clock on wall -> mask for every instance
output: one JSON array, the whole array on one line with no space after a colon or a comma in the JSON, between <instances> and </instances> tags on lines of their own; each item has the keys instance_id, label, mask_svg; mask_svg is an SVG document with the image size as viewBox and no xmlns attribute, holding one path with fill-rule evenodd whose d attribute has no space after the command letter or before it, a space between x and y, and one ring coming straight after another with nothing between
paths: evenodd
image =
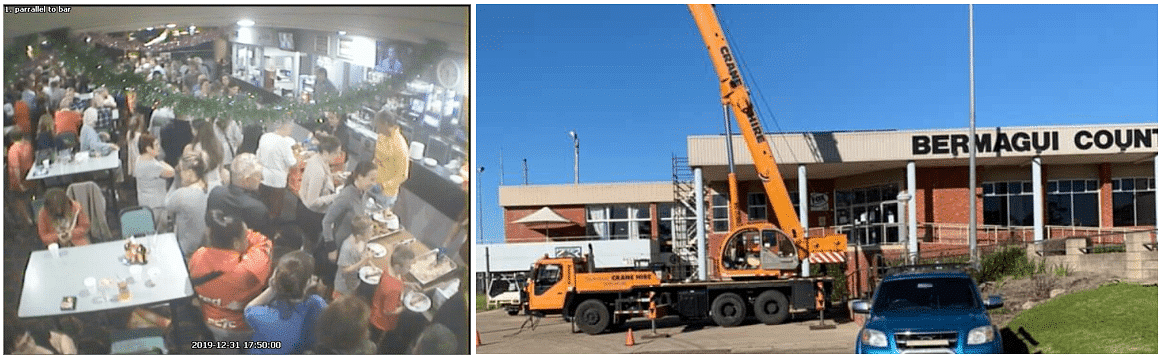
<instances>
[{"instance_id":1,"label":"clock on wall","mask_svg":"<svg viewBox=\"0 0 1163 359\"><path fill-rule=\"evenodd\" d=\"M459 65L452 59L447 58L442 60L437 64L436 71L437 79L441 86L447 88L456 88L460 83L461 70Z\"/></svg>"}]
</instances>

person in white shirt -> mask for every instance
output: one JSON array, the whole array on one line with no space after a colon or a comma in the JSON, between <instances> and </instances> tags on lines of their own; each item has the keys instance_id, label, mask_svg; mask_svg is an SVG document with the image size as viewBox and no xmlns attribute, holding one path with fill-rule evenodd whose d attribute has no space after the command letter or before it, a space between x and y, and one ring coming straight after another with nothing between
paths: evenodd
<instances>
[{"instance_id":1,"label":"person in white shirt","mask_svg":"<svg viewBox=\"0 0 1163 359\"><path fill-rule=\"evenodd\" d=\"M263 167L263 178L260 188L260 194L268 208L270 218L280 218L286 193L287 181L289 169L297 164L299 160L294 149L296 142L291 136L292 122L285 119L275 124L274 131L263 134L260 138L258 147L256 151L256 156Z\"/></svg>"}]
</instances>

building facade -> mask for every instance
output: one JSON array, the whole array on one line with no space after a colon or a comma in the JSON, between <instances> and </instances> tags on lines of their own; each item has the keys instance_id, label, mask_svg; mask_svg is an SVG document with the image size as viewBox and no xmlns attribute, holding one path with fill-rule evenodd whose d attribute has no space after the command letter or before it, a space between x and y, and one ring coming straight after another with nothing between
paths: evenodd
<instances>
[{"instance_id":1,"label":"building facade","mask_svg":"<svg viewBox=\"0 0 1163 359\"><path fill-rule=\"evenodd\" d=\"M1155 169L1158 152L1158 128L1156 124L1113 124L1109 125L980 128L972 142L966 129L907 130L772 134L766 136L792 200L809 235L844 233L849 236L849 273L866 282L856 271L878 256L882 258L935 251L966 250L970 211L976 211L979 243L987 244L1008 241L1030 242L1082 234L1093 235L1156 227ZM501 204L505 213L507 242L519 242L547 234L513 222L547 205L574 224L553 234L559 240L645 238L658 241L664 251L691 244L677 228L675 218L685 221L681 211L697 208L696 191L683 194L678 181L646 184L610 184L501 187ZM740 194L738 207L731 208L727 188L727 142L722 135L688 136L688 163L694 174L695 187L701 187L708 261L719 260L716 251L726 238L730 216L739 216L743 222L774 221L775 216L740 135L732 140ZM969 206L969 148L977 147L974 205ZM684 195L691 199L687 205L682 204Z\"/></svg>"}]
</instances>

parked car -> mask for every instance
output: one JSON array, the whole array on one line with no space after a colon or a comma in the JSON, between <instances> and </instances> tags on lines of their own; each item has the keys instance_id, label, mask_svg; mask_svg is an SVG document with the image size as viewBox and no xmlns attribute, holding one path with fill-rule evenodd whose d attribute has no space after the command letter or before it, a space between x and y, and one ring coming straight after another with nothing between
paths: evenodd
<instances>
[{"instance_id":1,"label":"parked car","mask_svg":"<svg viewBox=\"0 0 1163 359\"><path fill-rule=\"evenodd\" d=\"M991 296L983 300L976 283L969 274L960 269L947 266L918 266L903 268L900 272L887 274L875 290L871 303L863 300L855 301L852 306L853 312L869 315L856 340L855 350L857 354L870 353L954 353L977 354L1002 353L1002 339L997 327L991 323L987 310L1003 306L1003 299L999 296Z\"/></svg>"}]
</instances>

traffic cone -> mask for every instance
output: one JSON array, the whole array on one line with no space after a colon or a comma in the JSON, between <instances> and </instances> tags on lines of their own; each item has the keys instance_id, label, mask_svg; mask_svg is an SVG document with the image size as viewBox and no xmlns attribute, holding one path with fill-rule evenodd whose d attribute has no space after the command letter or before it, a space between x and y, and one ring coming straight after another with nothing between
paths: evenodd
<instances>
[{"instance_id":1,"label":"traffic cone","mask_svg":"<svg viewBox=\"0 0 1163 359\"><path fill-rule=\"evenodd\" d=\"M482 342L479 330L477 330L476 333L476 345L477 347L481 346Z\"/></svg>"},{"instance_id":2,"label":"traffic cone","mask_svg":"<svg viewBox=\"0 0 1163 359\"><path fill-rule=\"evenodd\" d=\"M627 334L626 337L626 341L625 345L628 346L634 346L635 344L633 333L631 328L628 328Z\"/></svg>"}]
</instances>

